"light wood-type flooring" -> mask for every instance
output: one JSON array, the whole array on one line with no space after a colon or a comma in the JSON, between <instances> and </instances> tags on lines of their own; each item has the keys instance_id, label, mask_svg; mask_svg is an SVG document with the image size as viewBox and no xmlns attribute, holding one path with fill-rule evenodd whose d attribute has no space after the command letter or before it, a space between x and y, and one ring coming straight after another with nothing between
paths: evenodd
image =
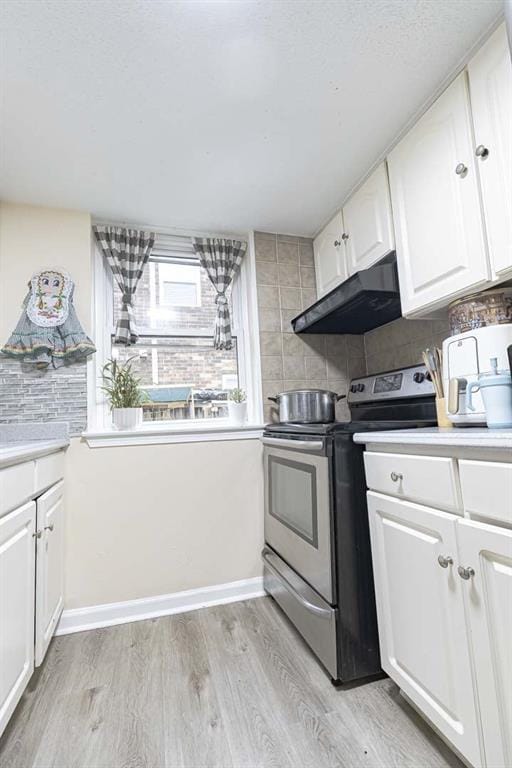
<instances>
[{"instance_id":1,"label":"light wood-type flooring","mask_svg":"<svg viewBox=\"0 0 512 768\"><path fill-rule=\"evenodd\" d=\"M0 765L4 768L323 768L339 766L345 768L462 768L462 764L399 695L397 687L388 679L345 689L335 688L292 626L269 597L55 638L42 667L34 676L0 742Z\"/></svg>"}]
</instances>

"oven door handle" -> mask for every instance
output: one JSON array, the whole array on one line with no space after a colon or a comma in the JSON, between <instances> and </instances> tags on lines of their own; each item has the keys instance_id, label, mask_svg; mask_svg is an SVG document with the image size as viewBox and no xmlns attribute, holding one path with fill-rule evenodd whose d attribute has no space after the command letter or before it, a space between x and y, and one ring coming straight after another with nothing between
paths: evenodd
<instances>
[{"instance_id":1,"label":"oven door handle","mask_svg":"<svg viewBox=\"0 0 512 768\"><path fill-rule=\"evenodd\" d=\"M264 563L279 580L298 602L310 612L322 618L331 618L333 612L315 605L302 596L298 591L284 575L270 562L269 557L272 553L268 548L263 548L261 555Z\"/></svg>"},{"instance_id":2,"label":"oven door handle","mask_svg":"<svg viewBox=\"0 0 512 768\"><path fill-rule=\"evenodd\" d=\"M324 444L323 440L317 441L292 440L279 438L263 437L262 440L263 445L280 448L291 448L299 451L308 452L317 452L322 451L324 447Z\"/></svg>"}]
</instances>

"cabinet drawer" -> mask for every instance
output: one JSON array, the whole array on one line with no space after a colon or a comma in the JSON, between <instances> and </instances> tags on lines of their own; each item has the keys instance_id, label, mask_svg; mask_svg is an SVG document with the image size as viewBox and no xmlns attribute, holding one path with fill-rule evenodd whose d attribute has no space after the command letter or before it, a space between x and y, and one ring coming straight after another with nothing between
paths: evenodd
<instances>
[{"instance_id":1,"label":"cabinet drawer","mask_svg":"<svg viewBox=\"0 0 512 768\"><path fill-rule=\"evenodd\" d=\"M394 496L420 502L426 505L442 509L457 510L461 507L457 486L455 461L451 458L372 452L366 452L364 457L368 489Z\"/></svg>"},{"instance_id":2,"label":"cabinet drawer","mask_svg":"<svg viewBox=\"0 0 512 768\"><path fill-rule=\"evenodd\" d=\"M34 461L28 461L0 470L0 516L14 508L19 506L32 497L35 491L34 478Z\"/></svg>"},{"instance_id":3,"label":"cabinet drawer","mask_svg":"<svg viewBox=\"0 0 512 768\"><path fill-rule=\"evenodd\" d=\"M64 477L64 452L60 451L36 460L36 491L38 493L54 484Z\"/></svg>"},{"instance_id":4,"label":"cabinet drawer","mask_svg":"<svg viewBox=\"0 0 512 768\"><path fill-rule=\"evenodd\" d=\"M512 464L507 463L465 460L459 460L459 468L462 491L463 508L471 514L512 524Z\"/></svg>"}]
</instances>

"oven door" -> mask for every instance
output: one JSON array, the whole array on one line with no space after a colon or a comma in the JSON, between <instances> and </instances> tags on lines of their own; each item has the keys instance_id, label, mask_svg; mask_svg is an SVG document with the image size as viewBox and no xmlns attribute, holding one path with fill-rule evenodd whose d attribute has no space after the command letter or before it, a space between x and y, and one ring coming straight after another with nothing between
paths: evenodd
<instances>
[{"instance_id":1,"label":"oven door","mask_svg":"<svg viewBox=\"0 0 512 768\"><path fill-rule=\"evenodd\" d=\"M265 539L268 545L313 588L329 602L333 604L332 565L331 561L330 446L330 440L320 437L312 439L294 439L264 436L265 500Z\"/></svg>"}]
</instances>

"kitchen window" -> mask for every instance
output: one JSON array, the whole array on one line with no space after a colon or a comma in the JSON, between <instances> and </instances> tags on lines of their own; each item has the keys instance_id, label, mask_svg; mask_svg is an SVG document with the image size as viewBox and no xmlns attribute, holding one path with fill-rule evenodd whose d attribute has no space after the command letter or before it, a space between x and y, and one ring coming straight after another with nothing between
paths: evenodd
<instances>
[{"instance_id":1,"label":"kitchen window","mask_svg":"<svg viewBox=\"0 0 512 768\"><path fill-rule=\"evenodd\" d=\"M188 432L192 430L230 429L228 418L228 398L230 390L240 387L248 393L248 425L260 424L262 411L259 380L259 366L252 366L252 361L259 359L257 336L250 330L258 326L252 320L256 311L254 293L251 289L252 247L248 248L240 271L228 292L232 324L233 349L216 351L213 346L213 332L216 315L215 290L193 250L190 237L156 234L155 246L137 288L133 306L139 338L136 345L126 346L114 343L114 330L121 308L121 294L102 255L94 244L95 282L95 339L98 351L90 365L89 408L88 433L111 430L111 417L102 389L101 370L107 359L113 358L121 362L131 359L132 369L139 379L144 393L142 435L154 427L157 431Z\"/></svg>"}]
</instances>

